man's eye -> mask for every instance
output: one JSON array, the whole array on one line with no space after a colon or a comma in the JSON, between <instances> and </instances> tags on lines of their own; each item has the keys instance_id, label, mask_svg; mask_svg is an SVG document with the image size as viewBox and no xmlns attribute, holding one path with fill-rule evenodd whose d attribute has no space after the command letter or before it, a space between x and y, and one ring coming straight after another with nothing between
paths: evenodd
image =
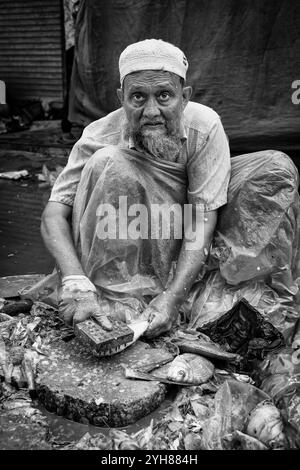
<instances>
[{"instance_id":1,"label":"man's eye","mask_svg":"<svg viewBox=\"0 0 300 470\"><path fill-rule=\"evenodd\" d=\"M144 98L142 94L137 93L133 95L133 100L138 103L141 103L144 99Z\"/></svg>"},{"instance_id":2,"label":"man's eye","mask_svg":"<svg viewBox=\"0 0 300 470\"><path fill-rule=\"evenodd\" d=\"M159 96L159 99L162 101L166 101L170 98L170 94L167 92L161 92Z\"/></svg>"}]
</instances>

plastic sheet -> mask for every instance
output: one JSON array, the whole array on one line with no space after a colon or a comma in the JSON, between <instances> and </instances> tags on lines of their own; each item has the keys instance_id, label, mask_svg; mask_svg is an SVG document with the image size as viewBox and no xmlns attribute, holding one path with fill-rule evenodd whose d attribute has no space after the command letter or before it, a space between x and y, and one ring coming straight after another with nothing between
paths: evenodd
<instances>
[{"instance_id":1,"label":"plastic sheet","mask_svg":"<svg viewBox=\"0 0 300 470\"><path fill-rule=\"evenodd\" d=\"M176 203L179 208L186 202L186 176L184 164L161 160L157 161L135 150L123 149L111 146L100 150L93 155L84 167L73 206L73 240L84 271L95 286L105 293L106 297L119 299L127 297L134 297L142 300L154 297L162 292L168 280L173 263L178 258L182 241L174 235L182 229L182 219L177 217L167 219L169 208ZM170 230L169 235L163 234L163 220L167 220L167 226ZM159 206L161 210L161 217L153 217L153 210ZM136 234L133 224L140 224L141 233ZM130 215L134 210L138 210L138 214Z\"/></svg>"},{"instance_id":2,"label":"plastic sheet","mask_svg":"<svg viewBox=\"0 0 300 470\"><path fill-rule=\"evenodd\" d=\"M298 190L299 176L296 168L288 156L280 152L270 150L266 152L257 152L232 158L232 170L228 198L228 204L221 209L212 255L217 262L222 276L229 284L236 285L249 280L270 278L269 282L278 292L296 294L298 290L300 259L299 254L300 232L300 203Z\"/></svg>"},{"instance_id":3,"label":"plastic sheet","mask_svg":"<svg viewBox=\"0 0 300 470\"><path fill-rule=\"evenodd\" d=\"M250 384L242 383L238 381L229 380L224 382L217 392L214 399L214 413L205 423L203 427L203 431L201 448L207 450L220 450L230 447L228 436L235 431L244 431L249 414L259 403L269 398L267 394ZM224 439L227 435L227 439Z\"/></svg>"},{"instance_id":4,"label":"plastic sheet","mask_svg":"<svg viewBox=\"0 0 300 470\"><path fill-rule=\"evenodd\" d=\"M232 158L232 172L228 195L228 204L221 208L216 232L210 254L208 272L202 282L194 286L190 296L191 319L190 326L198 329L206 323L217 319L232 308L237 301L244 298L263 315L265 319L275 326L288 344L292 343L296 325L300 315L299 287L300 279L300 201L298 191L299 176L297 170L289 157L280 152L264 151Z\"/></svg>"}]
</instances>

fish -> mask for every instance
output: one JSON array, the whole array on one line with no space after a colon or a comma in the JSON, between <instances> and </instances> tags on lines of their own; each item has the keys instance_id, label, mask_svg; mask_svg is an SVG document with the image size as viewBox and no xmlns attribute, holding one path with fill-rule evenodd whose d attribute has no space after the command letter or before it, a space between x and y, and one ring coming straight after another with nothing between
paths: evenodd
<instances>
[{"instance_id":1,"label":"fish","mask_svg":"<svg viewBox=\"0 0 300 470\"><path fill-rule=\"evenodd\" d=\"M137 370L140 372L144 372L146 373L163 366L163 365L167 364L173 360L174 359L174 355L167 358L166 358L152 362L146 364L138 367L139 368L135 370Z\"/></svg>"},{"instance_id":2,"label":"fish","mask_svg":"<svg viewBox=\"0 0 300 470\"><path fill-rule=\"evenodd\" d=\"M155 374L146 373L142 371L129 368L125 368L125 377L130 378L143 380L156 381L163 383L174 385L199 385L205 383L213 376L214 370L213 364L205 358L198 355L190 354L183 354L173 359L166 370L157 371Z\"/></svg>"},{"instance_id":3,"label":"fish","mask_svg":"<svg viewBox=\"0 0 300 470\"><path fill-rule=\"evenodd\" d=\"M191 384L173 381L174 380L169 380L165 377L161 375L158 375L142 372L138 370L126 367L127 368L124 368L125 377L129 379L133 379L149 381L154 381L171 385L187 385L191 386Z\"/></svg>"},{"instance_id":4,"label":"fish","mask_svg":"<svg viewBox=\"0 0 300 470\"><path fill-rule=\"evenodd\" d=\"M207 359L203 357L196 354L189 353L185 353L178 356L174 359L170 365L168 372L167 379L173 381L181 382L194 385L198 385L202 384L206 382L213 376L214 372L214 365Z\"/></svg>"},{"instance_id":5,"label":"fish","mask_svg":"<svg viewBox=\"0 0 300 470\"><path fill-rule=\"evenodd\" d=\"M256 438L268 447L274 449L284 449L286 446L286 439L283 430L283 423L280 412L271 400L267 399L257 405L250 413L246 429L246 433L251 436Z\"/></svg>"},{"instance_id":6,"label":"fish","mask_svg":"<svg viewBox=\"0 0 300 470\"><path fill-rule=\"evenodd\" d=\"M228 362L239 363L242 359L240 355L233 353L228 352L223 349L217 344L211 341L206 341L201 339L195 338L189 339L176 339L175 343L179 348L181 353L189 353L198 354L205 357L212 359L224 361Z\"/></svg>"},{"instance_id":7,"label":"fish","mask_svg":"<svg viewBox=\"0 0 300 470\"><path fill-rule=\"evenodd\" d=\"M219 369L216 368L215 371L215 377L219 377L225 380L232 378L240 382L248 383L252 385L256 384L255 383L254 381L249 375L245 374L233 373L235 372Z\"/></svg>"}]
</instances>

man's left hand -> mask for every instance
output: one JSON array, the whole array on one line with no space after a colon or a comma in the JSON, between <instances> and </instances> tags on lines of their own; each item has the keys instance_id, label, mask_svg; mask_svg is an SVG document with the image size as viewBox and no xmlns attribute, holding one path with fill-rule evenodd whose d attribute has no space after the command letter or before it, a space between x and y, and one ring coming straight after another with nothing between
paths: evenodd
<instances>
[{"instance_id":1,"label":"man's left hand","mask_svg":"<svg viewBox=\"0 0 300 470\"><path fill-rule=\"evenodd\" d=\"M178 303L174 294L170 292L166 291L154 298L143 313L143 317L147 318L149 322L149 326L144 334L145 337L149 338L153 338L158 336L161 334L170 330L174 322L177 317L178 311Z\"/></svg>"}]
</instances>

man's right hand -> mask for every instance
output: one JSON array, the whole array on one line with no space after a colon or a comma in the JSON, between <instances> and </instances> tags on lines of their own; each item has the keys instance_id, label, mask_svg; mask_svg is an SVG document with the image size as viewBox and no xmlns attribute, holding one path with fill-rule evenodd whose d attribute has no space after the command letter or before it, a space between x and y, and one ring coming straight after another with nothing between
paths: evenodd
<instances>
[{"instance_id":1,"label":"man's right hand","mask_svg":"<svg viewBox=\"0 0 300 470\"><path fill-rule=\"evenodd\" d=\"M72 207L66 204L57 202L49 201L43 213L41 228L42 237L47 248L54 258L59 271L63 276L60 294L59 307L60 315L66 323L71 325L85 320L92 315L104 329L108 330L112 329L111 323L103 313L98 302L97 290L90 280L85 276L73 242L71 228L69 222L72 212Z\"/></svg>"},{"instance_id":2,"label":"man's right hand","mask_svg":"<svg viewBox=\"0 0 300 470\"><path fill-rule=\"evenodd\" d=\"M110 331L112 327L111 323L105 314L104 315L99 306L97 292L95 287L87 277L83 276L68 276L64 278L63 277L59 300L59 313L61 317L67 324L72 325L84 321L90 317L94 317L96 320L105 330Z\"/></svg>"}]
</instances>

